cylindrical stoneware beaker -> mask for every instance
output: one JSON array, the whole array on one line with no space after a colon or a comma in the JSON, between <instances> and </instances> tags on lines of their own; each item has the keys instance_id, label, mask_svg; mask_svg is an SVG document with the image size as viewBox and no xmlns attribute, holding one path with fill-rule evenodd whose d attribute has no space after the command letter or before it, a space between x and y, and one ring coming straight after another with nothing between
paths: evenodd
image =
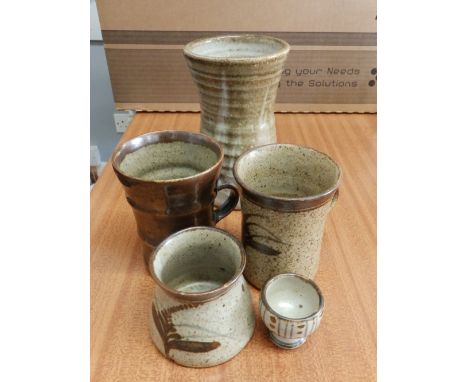
<instances>
[{"instance_id":1,"label":"cylindrical stoneware beaker","mask_svg":"<svg viewBox=\"0 0 468 382\"><path fill-rule=\"evenodd\" d=\"M133 210L139 235L147 245L153 248L172 233L191 226L213 226L236 206L239 197L236 187L229 184L216 186L223 159L223 150L218 143L206 135L184 131L161 131L141 135L126 142L114 152L112 162L114 170L125 191L127 200ZM214 202L217 191L228 188L231 192L230 196L219 209L214 209Z\"/></svg>"},{"instance_id":2,"label":"cylindrical stoneware beaker","mask_svg":"<svg viewBox=\"0 0 468 382\"><path fill-rule=\"evenodd\" d=\"M232 178L232 167L237 157L251 147L276 142L276 135L274 111L274 104L283 66L290 48L285 41L268 36L246 35L222 36L195 40L185 46L184 53L194 81L198 88L200 96L201 118L201 131L213 137L224 146L225 156L222 172L223 177Z\"/></svg>"},{"instance_id":3,"label":"cylindrical stoneware beaker","mask_svg":"<svg viewBox=\"0 0 468 382\"><path fill-rule=\"evenodd\" d=\"M249 288L242 274L246 260L245 253L240 242L230 234L219 229L207 227L192 227L171 235L156 248L150 260L150 270L156 282L156 288L151 310L150 328L153 341L162 354L179 364L192 367L209 367L228 361L242 350L252 337L255 325L255 318Z\"/></svg>"},{"instance_id":4,"label":"cylindrical stoneware beaker","mask_svg":"<svg viewBox=\"0 0 468 382\"><path fill-rule=\"evenodd\" d=\"M310 148L289 144L273 144L252 149L240 156L234 165L234 176L241 188L242 228L243 243L247 253L246 279L259 289L271 277L281 273L296 273L312 280L318 268L322 236L327 215L338 197L338 189L341 173L339 166L327 155Z\"/></svg>"}]
</instances>

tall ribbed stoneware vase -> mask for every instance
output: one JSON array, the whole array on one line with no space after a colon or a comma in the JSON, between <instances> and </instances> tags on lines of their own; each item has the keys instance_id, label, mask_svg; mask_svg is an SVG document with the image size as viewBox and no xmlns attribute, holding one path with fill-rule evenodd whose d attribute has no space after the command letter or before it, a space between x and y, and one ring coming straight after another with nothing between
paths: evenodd
<instances>
[{"instance_id":1,"label":"tall ribbed stoneware vase","mask_svg":"<svg viewBox=\"0 0 468 382\"><path fill-rule=\"evenodd\" d=\"M286 41L266 36L242 35L240 36L223 36L192 41L184 47L184 53L194 81L198 88L200 95L201 119L201 132L211 136L224 146L225 156L221 176L233 179L232 168L235 161L243 152L252 147L276 142L276 135L274 111L274 105L284 63L290 48Z\"/></svg>"}]
</instances>

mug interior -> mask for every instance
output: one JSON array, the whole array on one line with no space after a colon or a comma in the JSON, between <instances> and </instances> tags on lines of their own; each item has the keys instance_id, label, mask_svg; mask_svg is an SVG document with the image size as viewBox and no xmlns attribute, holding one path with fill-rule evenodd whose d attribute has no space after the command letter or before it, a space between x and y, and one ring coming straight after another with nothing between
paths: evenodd
<instances>
[{"instance_id":1,"label":"mug interior","mask_svg":"<svg viewBox=\"0 0 468 382\"><path fill-rule=\"evenodd\" d=\"M229 235L217 229L197 227L185 230L175 234L162 243L153 259L153 272L156 278L165 286L171 289L188 294L212 291L234 279L242 272L242 253L238 243Z\"/></svg>"},{"instance_id":2,"label":"mug interior","mask_svg":"<svg viewBox=\"0 0 468 382\"><path fill-rule=\"evenodd\" d=\"M288 44L281 40L265 36L259 36L246 35L242 36L223 36L195 41L187 45L185 49L186 53L201 57L217 59L228 58L230 59L235 58L241 59L250 58L266 57L282 53L283 51L287 52L289 48Z\"/></svg>"},{"instance_id":3,"label":"mug interior","mask_svg":"<svg viewBox=\"0 0 468 382\"><path fill-rule=\"evenodd\" d=\"M302 319L310 316L319 311L321 298L318 292L311 283L306 280L295 275L285 275L273 280L267 287L265 294L266 301L272 310L284 317L295 319Z\"/></svg>"},{"instance_id":4,"label":"mug interior","mask_svg":"<svg viewBox=\"0 0 468 382\"><path fill-rule=\"evenodd\" d=\"M260 194L280 198L303 198L312 197L323 194L336 187L340 177L340 170L336 163L327 155L312 149L300 146L285 144L276 144L259 147L241 156L236 164L236 178L243 186Z\"/></svg>"},{"instance_id":5,"label":"mug interior","mask_svg":"<svg viewBox=\"0 0 468 382\"><path fill-rule=\"evenodd\" d=\"M118 166L120 171L126 175L143 180L152 181L171 180L185 178L192 176L207 170L216 164L219 159L219 154L209 147L205 145L178 140L170 142L162 142L148 143L125 155Z\"/></svg>"}]
</instances>

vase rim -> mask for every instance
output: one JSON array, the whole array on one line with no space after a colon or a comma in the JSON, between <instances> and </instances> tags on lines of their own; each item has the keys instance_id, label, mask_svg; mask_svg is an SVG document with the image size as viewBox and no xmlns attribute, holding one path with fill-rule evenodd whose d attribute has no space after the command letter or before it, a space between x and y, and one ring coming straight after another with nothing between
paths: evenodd
<instances>
[{"instance_id":1,"label":"vase rim","mask_svg":"<svg viewBox=\"0 0 468 382\"><path fill-rule=\"evenodd\" d=\"M238 239L227 231L215 227L201 226L195 226L183 229L169 236L158 245L154 250L150 258L149 265L150 272L157 285L168 294L177 299L201 303L207 302L213 300L231 290L234 286L241 278L246 265L246 254L244 248ZM167 285L160 277L155 268L155 261L162 248L168 245L171 241L180 240L188 233L194 231L208 231L225 237L232 241L238 250L240 261L239 265L235 272L228 281L213 289L201 292L186 292L175 289Z\"/></svg>"},{"instance_id":2,"label":"vase rim","mask_svg":"<svg viewBox=\"0 0 468 382\"><path fill-rule=\"evenodd\" d=\"M240 34L236 35L223 35L197 39L186 44L183 50L186 57L209 62L220 63L232 62L239 63L255 63L272 60L285 56L289 53L290 46L286 41L272 36L257 34ZM267 53L254 56L215 56L207 54L199 54L194 51L196 47L217 43L230 40L232 41L236 40L240 42L253 42L259 44L271 45L273 44L277 45L278 49Z\"/></svg>"}]
</instances>

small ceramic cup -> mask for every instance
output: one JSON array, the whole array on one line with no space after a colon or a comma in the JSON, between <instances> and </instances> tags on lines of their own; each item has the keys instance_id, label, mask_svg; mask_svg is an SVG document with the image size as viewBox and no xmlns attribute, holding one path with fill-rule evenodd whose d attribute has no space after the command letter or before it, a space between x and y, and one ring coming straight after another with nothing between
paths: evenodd
<instances>
[{"instance_id":1,"label":"small ceramic cup","mask_svg":"<svg viewBox=\"0 0 468 382\"><path fill-rule=\"evenodd\" d=\"M280 273L296 273L312 280L318 268L322 237L327 216L338 197L338 189L341 173L339 166L327 155L311 148L290 144L274 144L254 148L241 155L236 162L234 168L234 176L241 189L242 229L242 238L247 254L246 279L259 289L271 277Z\"/></svg>"},{"instance_id":2,"label":"small ceramic cup","mask_svg":"<svg viewBox=\"0 0 468 382\"><path fill-rule=\"evenodd\" d=\"M285 349L291 349L296 348L304 344L308 336L318 328L323 314L324 302L322 294L318 287L313 281L292 273L287 274L280 274L268 280L262 289L260 303L260 313L263 321L267 327L272 341L278 346Z\"/></svg>"},{"instance_id":3,"label":"small ceramic cup","mask_svg":"<svg viewBox=\"0 0 468 382\"><path fill-rule=\"evenodd\" d=\"M152 303L150 326L153 342L163 355L181 365L192 367L207 367L224 363L240 352L247 344L253 335L255 324L255 317L249 288L242 274L246 263L245 253L240 242L227 232L212 227L193 227L175 233L161 243L155 250L150 261L150 270L156 282L155 296Z\"/></svg>"},{"instance_id":4,"label":"small ceramic cup","mask_svg":"<svg viewBox=\"0 0 468 382\"><path fill-rule=\"evenodd\" d=\"M112 162L114 170L125 191L127 200L133 210L139 235L147 245L153 248L172 233L191 226L213 226L232 211L238 202L239 197L236 187L230 184L217 184L224 156L223 148L211 138L202 134L183 131L162 131L145 134L134 138L117 148L113 155ZM217 209L213 208L217 192L227 188L231 193L224 203ZM148 250L145 255L151 255Z\"/></svg>"}]
</instances>

